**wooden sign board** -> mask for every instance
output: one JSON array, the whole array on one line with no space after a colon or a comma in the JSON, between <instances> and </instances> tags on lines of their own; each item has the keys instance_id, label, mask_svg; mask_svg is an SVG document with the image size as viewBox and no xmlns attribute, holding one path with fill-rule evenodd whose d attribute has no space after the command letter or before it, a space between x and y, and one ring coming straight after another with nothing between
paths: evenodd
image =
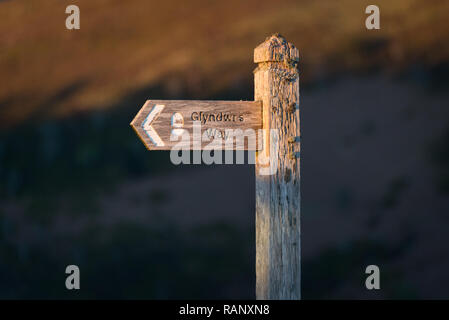
<instances>
[{"instance_id":1,"label":"wooden sign board","mask_svg":"<svg viewBox=\"0 0 449 320\"><path fill-rule=\"evenodd\" d=\"M206 101L184 100L147 100L131 123L131 125L145 145L150 150L171 150L174 146L192 150L198 150L213 146L221 145L221 149L225 150L226 144L232 145L232 150L259 150L263 146L258 142L259 131L262 127L262 102L246 101Z\"/></svg>"}]
</instances>

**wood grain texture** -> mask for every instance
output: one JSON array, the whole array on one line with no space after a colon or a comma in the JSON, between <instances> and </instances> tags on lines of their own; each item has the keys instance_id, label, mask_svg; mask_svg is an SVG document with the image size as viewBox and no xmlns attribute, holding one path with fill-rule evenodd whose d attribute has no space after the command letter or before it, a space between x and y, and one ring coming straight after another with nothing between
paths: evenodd
<instances>
[{"instance_id":1,"label":"wood grain texture","mask_svg":"<svg viewBox=\"0 0 449 320\"><path fill-rule=\"evenodd\" d=\"M300 161L299 154L300 150L299 87L299 76L297 65L299 58L299 51L281 36L277 34L268 38L254 50L254 60L258 65L254 72L255 80L255 101L263 101L263 129L275 129L276 134L272 137L269 133L264 140L264 149L256 153L256 299L300 299L301 295L300 290ZM270 175L264 174L263 170L266 166L266 157L269 157L274 172ZM271 142L265 139L271 137Z\"/></svg>"},{"instance_id":2,"label":"wood grain texture","mask_svg":"<svg viewBox=\"0 0 449 320\"><path fill-rule=\"evenodd\" d=\"M278 42L269 40L275 38L280 39L284 38L278 34L276 34L267 38L265 42L264 42L254 49L254 63L268 62L272 62L295 61L299 61L299 51L293 44L286 42L285 45L279 45Z\"/></svg>"},{"instance_id":3,"label":"wood grain texture","mask_svg":"<svg viewBox=\"0 0 449 320\"><path fill-rule=\"evenodd\" d=\"M233 150L258 150L257 134L255 137L254 144L248 143L248 139L245 130L252 129L256 134L262 127L262 107L260 102L248 101L207 101L185 100L147 100L144 105L131 123L132 126L145 145L150 150L169 150L176 145L191 150L198 150L203 149L208 145L216 138L222 137L224 149L224 143L233 140ZM158 146L145 129L143 124L155 106L164 106L163 110L154 119L151 124L152 127L164 144L163 146ZM171 141L171 136L174 129L186 129L190 136L190 142L182 143L182 139ZM241 129L243 132L243 136L235 137L226 134L227 129ZM201 132L202 138L194 132L193 128L194 120L201 121ZM173 124L173 115L177 113L177 119L182 118L184 122L176 128Z\"/></svg>"}]
</instances>

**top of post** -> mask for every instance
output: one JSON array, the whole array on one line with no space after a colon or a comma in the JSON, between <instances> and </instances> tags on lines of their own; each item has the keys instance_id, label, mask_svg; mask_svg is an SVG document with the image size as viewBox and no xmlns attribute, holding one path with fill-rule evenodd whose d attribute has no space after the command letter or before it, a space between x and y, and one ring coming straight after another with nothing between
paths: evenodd
<instances>
[{"instance_id":1,"label":"top of post","mask_svg":"<svg viewBox=\"0 0 449 320\"><path fill-rule=\"evenodd\" d=\"M276 33L266 38L266 40L254 49L254 63L269 62L281 62L287 60L295 61L299 61L299 51L293 44L286 41L280 34Z\"/></svg>"}]
</instances>

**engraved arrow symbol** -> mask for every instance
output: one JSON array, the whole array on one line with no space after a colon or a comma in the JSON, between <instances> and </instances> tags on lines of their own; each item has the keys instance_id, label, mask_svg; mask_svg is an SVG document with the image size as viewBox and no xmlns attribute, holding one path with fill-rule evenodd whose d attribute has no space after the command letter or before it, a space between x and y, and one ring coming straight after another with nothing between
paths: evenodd
<instances>
[{"instance_id":1,"label":"engraved arrow symbol","mask_svg":"<svg viewBox=\"0 0 449 320\"><path fill-rule=\"evenodd\" d=\"M161 105L159 104L154 106L145 119L142 123L142 127L150 139L156 146L161 147L166 146L160 137L151 125L151 124L159 115L165 107L165 105Z\"/></svg>"}]
</instances>

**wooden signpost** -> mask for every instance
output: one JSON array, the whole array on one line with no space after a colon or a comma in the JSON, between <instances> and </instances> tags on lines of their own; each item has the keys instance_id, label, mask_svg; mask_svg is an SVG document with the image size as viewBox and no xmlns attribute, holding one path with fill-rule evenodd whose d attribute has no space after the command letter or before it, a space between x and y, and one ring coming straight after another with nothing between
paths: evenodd
<instances>
[{"instance_id":1,"label":"wooden signpost","mask_svg":"<svg viewBox=\"0 0 449 320\"><path fill-rule=\"evenodd\" d=\"M180 136L185 130L193 135L193 125L196 120L201 126L201 135L205 135L210 140L217 137L226 137L226 130L233 129L253 129L255 132L262 128L262 109L261 102L245 101L211 101L167 100L148 100L131 123L131 125L149 150L170 150L181 140L176 136ZM201 149L210 142L205 139L198 139L199 137L194 137L189 145L185 146L190 150ZM257 142L252 149L246 142L240 149L238 144L234 143L235 149L252 150L257 150ZM193 143L197 140L201 143Z\"/></svg>"},{"instance_id":2,"label":"wooden signpost","mask_svg":"<svg viewBox=\"0 0 449 320\"><path fill-rule=\"evenodd\" d=\"M300 134L299 105L299 75L298 70L299 50L278 34L269 37L254 50L254 62L258 64L254 72L255 82L255 101L188 101L148 100L131 123L131 125L149 150L169 150L178 142L176 136L186 132L195 131L194 123L201 123L201 131L185 146L191 150L203 149L204 143L200 138L203 134L226 137L226 129L257 130L262 129L263 134L256 144L234 144L234 150L257 150L255 170L256 190L256 299L300 299Z\"/></svg>"}]
</instances>

